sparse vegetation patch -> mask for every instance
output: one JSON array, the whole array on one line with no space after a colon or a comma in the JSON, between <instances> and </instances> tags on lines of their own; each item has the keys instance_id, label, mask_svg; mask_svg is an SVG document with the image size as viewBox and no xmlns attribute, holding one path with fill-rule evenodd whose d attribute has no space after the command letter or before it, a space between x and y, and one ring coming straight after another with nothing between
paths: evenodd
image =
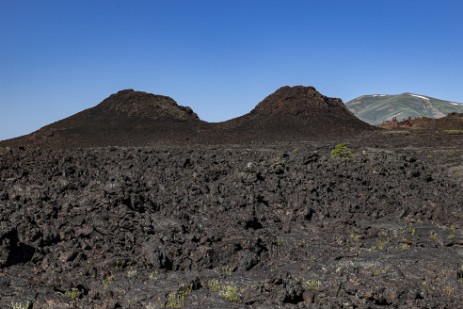
<instances>
[{"instance_id":1,"label":"sparse vegetation patch","mask_svg":"<svg viewBox=\"0 0 463 309\"><path fill-rule=\"evenodd\" d=\"M352 152L350 150L347 146L346 144L337 144L333 150L331 152L331 157L335 159L337 158L344 159L344 160L351 159L353 156Z\"/></svg>"},{"instance_id":2,"label":"sparse vegetation patch","mask_svg":"<svg viewBox=\"0 0 463 309\"><path fill-rule=\"evenodd\" d=\"M463 134L463 130L453 129L449 129L447 130L443 130L443 132L450 134Z\"/></svg>"}]
</instances>

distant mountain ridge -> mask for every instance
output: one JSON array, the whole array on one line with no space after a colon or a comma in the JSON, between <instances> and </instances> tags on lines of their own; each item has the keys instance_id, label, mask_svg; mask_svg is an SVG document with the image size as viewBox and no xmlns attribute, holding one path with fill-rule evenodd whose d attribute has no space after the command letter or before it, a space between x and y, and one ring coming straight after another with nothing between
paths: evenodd
<instances>
[{"instance_id":1,"label":"distant mountain ridge","mask_svg":"<svg viewBox=\"0 0 463 309\"><path fill-rule=\"evenodd\" d=\"M449 101L442 100L420 94L408 93L409 92L396 95L378 94L361 96L346 103L347 108L360 119L372 125L376 125L395 119L399 121L404 120L409 118L426 117L435 119L444 117L450 113L457 112L463 112L463 104Z\"/></svg>"}]
</instances>

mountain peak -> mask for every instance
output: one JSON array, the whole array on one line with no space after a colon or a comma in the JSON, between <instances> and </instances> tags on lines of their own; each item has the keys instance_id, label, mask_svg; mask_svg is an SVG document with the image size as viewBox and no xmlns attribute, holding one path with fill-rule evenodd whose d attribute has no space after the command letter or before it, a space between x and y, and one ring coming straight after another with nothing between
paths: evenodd
<instances>
[{"instance_id":1,"label":"mountain peak","mask_svg":"<svg viewBox=\"0 0 463 309\"><path fill-rule=\"evenodd\" d=\"M346 106L360 119L370 124L376 125L395 119L399 121L410 118L423 117L436 118L440 118L452 112L459 112L463 111L463 105L452 102L441 100L429 96L408 92L395 95L364 95L346 103Z\"/></svg>"},{"instance_id":2,"label":"mountain peak","mask_svg":"<svg viewBox=\"0 0 463 309\"><path fill-rule=\"evenodd\" d=\"M272 94L266 97L263 101L259 103L253 111L253 113L262 114L275 114L298 115L310 115L319 112L342 109L347 111L340 99L334 98L329 98L319 93L314 87L296 86L293 87L285 86L280 88Z\"/></svg>"},{"instance_id":3,"label":"mountain peak","mask_svg":"<svg viewBox=\"0 0 463 309\"><path fill-rule=\"evenodd\" d=\"M153 119L173 119L178 120L199 119L190 107L182 106L178 105L172 98L165 96L148 93L131 89L125 89L111 95L103 101L97 106L98 109L106 113L117 114L129 117L135 117Z\"/></svg>"}]
</instances>

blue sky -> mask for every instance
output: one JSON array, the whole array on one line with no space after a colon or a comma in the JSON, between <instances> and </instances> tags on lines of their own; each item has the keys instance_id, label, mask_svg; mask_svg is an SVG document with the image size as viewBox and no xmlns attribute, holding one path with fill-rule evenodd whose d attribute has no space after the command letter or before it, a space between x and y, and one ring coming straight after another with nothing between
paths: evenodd
<instances>
[{"instance_id":1,"label":"blue sky","mask_svg":"<svg viewBox=\"0 0 463 309\"><path fill-rule=\"evenodd\" d=\"M342 98L345 102L363 94L413 92L463 103L463 0L316 0L312 1L232 0L172 0L166 1L72 0L0 0L0 140L32 132L43 126L93 106L115 91L129 88L171 96L180 104L190 106L205 121L221 121L247 113L266 96L284 85L312 85L325 95Z\"/></svg>"}]
</instances>

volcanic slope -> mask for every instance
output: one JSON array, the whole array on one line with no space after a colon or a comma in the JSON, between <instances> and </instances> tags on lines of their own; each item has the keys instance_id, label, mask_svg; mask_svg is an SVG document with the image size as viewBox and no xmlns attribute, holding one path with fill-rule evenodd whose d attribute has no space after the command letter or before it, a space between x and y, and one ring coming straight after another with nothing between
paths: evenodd
<instances>
[{"instance_id":1,"label":"volcanic slope","mask_svg":"<svg viewBox=\"0 0 463 309\"><path fill-rule=\"evenodd\" d=\"M323 96L313 87L298 86L294 87L285 86L267 97L248 114L225 122L217 123L204 122L188 107L181 106L169 97L131 90L124 90L110 96L98 105L62 120L44 127L34 133L21 137L1 142L0 146L22 146L29 145L62 148L118 146L136 146L203 144L237 144L257 142L272 142L314 140L323 138L345 137L366 130L377 129L356 118L344 105L340 99Z\"/></svg>"},{"instance_id":2,"label":"volcanic slope","mask_svg":"<svg viewBox=\"0 0 463 309\"><path fill-rule=\"evenodd\" d=\"M253 141L257 140L270 141L289 141L306 140L347 136L367 130L374 130L375 128L360 120L353 115L338 98L330 98L321 94L313 87L297 86L293 87L285 86L268 96L249 113L245 115L220 124L221 128L226 131L229 140L242 140Z\"/></svg>"},{"instance_id":3,"label":"volcanic slope","mask_svg":"<svg viewBox=\"0 0 463 309\"><path fill-rule=\"evenodd\" d=\"M2 142L3 146L20 146L27 145L46 146L62 148L84 147L125 146L135 146L169 143L181 143L196 137L196 133L207 123L201 121L191 108L178 105L174 100L166 96L156 95L129 89L120 91L108 97L95 107L85 110L67 118L46 126L31 134Z\"/></svg>"}]
</instances>

